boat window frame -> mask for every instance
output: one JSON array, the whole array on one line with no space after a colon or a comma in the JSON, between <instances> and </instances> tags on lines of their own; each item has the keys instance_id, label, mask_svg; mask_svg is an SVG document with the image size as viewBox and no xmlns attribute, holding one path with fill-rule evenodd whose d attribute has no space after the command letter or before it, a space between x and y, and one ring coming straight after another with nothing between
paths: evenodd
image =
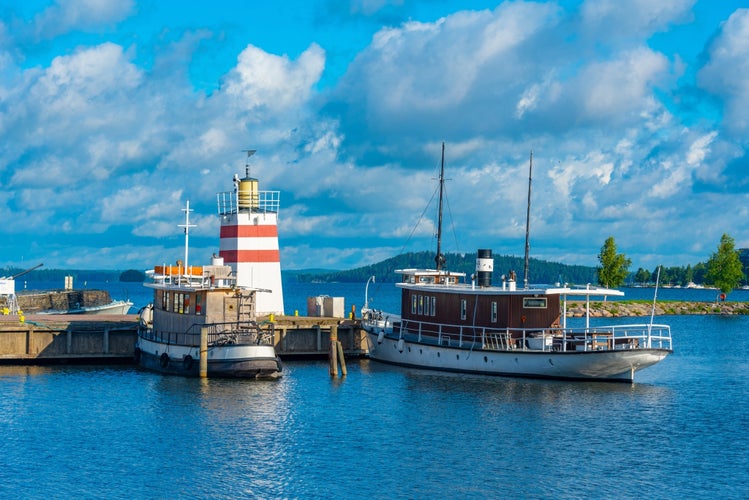
<instances>
[{"instance_id":1,"label":"boat window frame","mask_svg":"<svg viewBox=\"0 0 749 500\"><path fill-rule=\"evenodd\" d=\"M432 317L436 316L436 296L431 296L431 303L430 312Z\"/></svg>"},{"instance_id":2,"label":"boat window frame","mask_svg":"<svg viewBox=\"0 0 749 500\"><path fill-rule=\"evenodd\" d=\"M498 319L498 306L497 301L492 301L491 304L491 322L493 323L497 323Z\"/></svg>"},{"instance_id":3,"label":"boat window frame","mask_svg":"<svg viewBox=\"0 0 749 500\"><path fill-rule=\"evenodd\" d=\"M411 299L412 297L411 313L415 315L416 314L417 306L417 296L412 294Z\"/></svg>"},{"instance_id":4,"label":"boat window frame","mask_svg":"<svg viewBox=\"0 0 749 500\"><path fill-rule=\"evenodd\" d=\"M548 301L546 297L523 297L523 309L548 309ZM533 305L534 303L539 305Z\"/></svg>"},{"instance_id":5,"label":"boat window frame","mask_svg":"<svg viewBox=\"0 0 749 500\"><path fill-rule=\"evenodd\" d=\"M461 299L460 308L460 314L461 320L466 320L467 314L467 300L465 299Z\"/></svg>"},{"instance_id":6,"label":"boat window frame","mask_svg":"<svg viewBox=\"0 0 749 500\"><path fill-rule=\"evenodd\" d=\"M423 315L424 313L424 296L420 295L418 295L418 313L419 315Z\"/></svg>"}]
</instances>

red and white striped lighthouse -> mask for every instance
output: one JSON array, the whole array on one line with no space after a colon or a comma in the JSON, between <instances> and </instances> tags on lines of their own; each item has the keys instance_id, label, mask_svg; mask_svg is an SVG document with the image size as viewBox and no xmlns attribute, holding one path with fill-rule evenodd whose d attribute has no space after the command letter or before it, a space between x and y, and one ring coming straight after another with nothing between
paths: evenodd
<instances>
[{"instance_id":1,"label":"red and white striped lighthouse","mask_svg":"<svg viewBox=\"0 0 749 500\"><path fill-rule=\"evenodd\" d=\"M237 277L237 286L256 289L256 311L258 315L275 314L283 314L284 310L277 225L279 206L279 191L260 191L258 180L249 176L249 158L256 150L248 150L248 161L244 178L240 179L234 175L234 191L230 192L218 193L218 208L221 221L219 255L227 265L231 266Z\"/></svg>"}]
</instances>

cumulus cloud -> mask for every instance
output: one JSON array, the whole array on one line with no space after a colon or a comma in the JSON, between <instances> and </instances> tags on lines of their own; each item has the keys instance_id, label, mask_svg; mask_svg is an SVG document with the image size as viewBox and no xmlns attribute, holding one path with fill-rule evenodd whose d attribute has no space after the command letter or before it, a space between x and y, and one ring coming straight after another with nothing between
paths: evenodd
<instances>
[{"instance_id":1,"label":"cumulus cloud","mask_svg":"<svg viewBox=\"0 0 749 500\"><path fill-rule=\"evenodd\" d=\"M329 56L342 48L305 40L293 56L268 50L250 36L208 94L191 83L191 56L205 40L222 35L201 26L185 32L172 44L152 47L143 39L133 46L104 39L81 43L32 66L21 67L23 45L16 31L0 28L5 52L0 53L0 129L5 139L0 146L0 213L5 241L23 234L26 226L60 244L106 234L137 261L132 240L143 246L142 258L163 260L166 247L181 247L177 227L187 198L196 211L195 247L207 253L216 245L215 192L232 190L231 175L244 172L244 148L259 150L248 164L262 189L281 190L280 233L284 268L357 266L394 255L410 238L413 251L432 247L434 231L434 196L442 140L447 141L447 234L454 233L458 252L489 246L497 253L517 254L523 250L529 150L534 150L533 225L534 256L592 265L604 237L613 233L622 249L636 248L644 260L670 254L696 262L693 238L682 231L721 205L746 206L745 193L718 192L720 185L747 186L743 110L749 102L746 43L749 21L745 10L734 12L707 46L696 84L724 104L720 125L706 115L696 123L683 119L668 98L681 92L682 74L694 74L694 62L658 50L650 38L692 18L693 0L615 2L604 0L574 3L503 2L491 9L452 11L431 19L415 16L407 21L381 24L338 82L319 88ZM35 17L34 27L49 27L54 13L61 24L46 35L101 30L138 14L133 2L59 1ZM409 2L379 0L336 3L354 19L410 18ZM736 210L721 219L728 227L704 228L698 238L716 241L726 231L749 244L749 231ZM79 255L111 259L104 250L80 248Z\"/></svg>"},{"instance_id":2,"label":"cumulus cloud","mask_svg":"<svg viewBox=\"0 0 749 500\"><path fill-rule=\"evenodd\" d=\"M717 33L707 51L708 62L699 70L697 81L701 88L717 96L723 103L724 124L728 132L736 136L744 136L749 128L749 119L745 111L749 105L749 9L739 9L728 18Z\"/></svg>"},{"instance_id":3,"label":"cumulus cloud","mask_svg":"<svg viewBox=\"0 0 749 500\"><path fill-rule=\"evenodd\" d=\"M89 31L121 21L133 13L135 6L133 0L56 0L54 4L35 16L33 26L35 37L40 40L48 40L75 30Z\"/></svg>"},{"instance_id":4,"label":"cumulus cloud","mask_svg":"<svg viewBox=\"0 0 749 500\"><path fill-rule=\"evenodd\" d=\"M324 51L314 43L294 63L286 57L273 55L251 45L244 49L238 58L238 63L228 76L223 91L241 101L249 108L263 106L271 108L286 108L303 103L308 100L313 85L317 83L324 67L325 59Z\"/></svg>"}]
</instances>

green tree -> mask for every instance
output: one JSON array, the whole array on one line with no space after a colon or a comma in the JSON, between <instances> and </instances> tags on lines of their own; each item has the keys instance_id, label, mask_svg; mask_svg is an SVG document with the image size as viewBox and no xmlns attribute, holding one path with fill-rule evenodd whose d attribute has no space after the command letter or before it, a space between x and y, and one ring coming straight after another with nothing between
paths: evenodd
<instances>
[{"instance_id":1,"label":"green tree","mask_svg":"<svg viewBox=\"0 0 749 500\"><path fill-rule=\"evenodd\" d=\"M598 279L598 283L603 286L610 288L615 288L621 286L628 274L628 269L632 262L623 254L618 254L615 241L613 237L608 237L605 242L598 257L599 261L601 265L597 268Z\"/></svg>"},{"instance_id":2,"label":"green tree","mask_svg":"<svg viewBox=\"0 0 749 500\"><path fill-rule=\"evenodd\" d=\"M713 253L707 263L706 282L719 288L723 293L727 293L736 288L744 277L742 265L739 258L739 254L735 247L734 239L723 233L717 252Z\"/></svg>"},{"instance_id":3,"label":"green tree","mask_svg":"<svg viewBox=\"0 0 749 500\"><path fill-rule=\"evenodd\" d=\"M643 285L647 284L650 280L651 275L649 271L642 268L639 268L634 277L635 282Z\"/></svg>"}]
</instances>

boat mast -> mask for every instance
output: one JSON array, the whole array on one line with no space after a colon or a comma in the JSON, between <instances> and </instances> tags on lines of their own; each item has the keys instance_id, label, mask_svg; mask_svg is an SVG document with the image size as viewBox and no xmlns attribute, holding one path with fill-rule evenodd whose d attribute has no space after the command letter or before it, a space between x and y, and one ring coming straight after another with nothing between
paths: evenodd
<instances>
[{"instance_id":1,"label":"boat mast","mask_svg":"<svg viewBox=\"0 0 749 500\"><path fill-rule=\"evenodd\" d=\"M439 180L439 200L437 238L437 253L435 258L436 270L440 271L445 261L444 257L441 252L442 223L443 213L443 200L444 178L444 167L445 145L443 141L442 145L441 166Z\"/></svg>"},{"instance_id":2,"label":"boat mast","mask_svg":"<svg viewBox=\"0 0 749 500\"><path fill-rule=\"evenodd\" d=\"M189 237L189 228L197 226L189 223L189 214L192 210L190 209L189 200L186 200L186 207L181 210L185 212L185 224L178 225L178 227L183 227L185 236L184 261L184 265L185 275L189 277L188 270L188 259Z\"/></svg>"},{"instance_id":3,"label":"boat mast","mask_svg":"<svg viewBox=\"0 0 749 500\"><path fill-rule=\"evenodd\" d=\"M529 284L529 253L530 249L529 238L530 213L531 199L532 166L533 157L533 153L531 149L530 154L529 178L528 187L527 213L526 222L525 248L524 265L524 288L528 290Z\"/></svg>"}]
</instances>

